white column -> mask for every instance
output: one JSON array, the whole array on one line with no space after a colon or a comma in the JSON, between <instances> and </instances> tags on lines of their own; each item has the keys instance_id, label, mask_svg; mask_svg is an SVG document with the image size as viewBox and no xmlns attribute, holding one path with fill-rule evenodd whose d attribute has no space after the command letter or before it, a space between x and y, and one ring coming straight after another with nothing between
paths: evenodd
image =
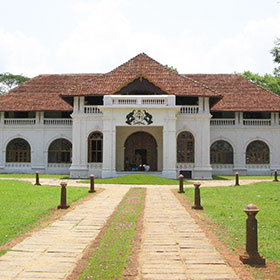
<instances>
[{"instance_id":1,"label":"white column","mask_svg":"<svg viewBox=\"0 0 280 280\"><path fill-rule=\"evenodd\" d=\"M87 141L87 137L85 127L85 122L83 122L82 115L80 114L74 114L73 112L72 117L72 123L73 121L72 128L72 163L70 169L70 174L72 178L83 178L88 176L87 155L87 147L88 149Z\"/></svg>"},{"instance_id":2,"label":"white column","mask_svg":"<svg viewBox=\"0 0 280 280\"><path fill-rule=\"evenodd\" d=\"M234 152L234 166L233 171L235 172L239 172L241 176L242 175L245 175L247 170L246 163L246 150L243 150L243 145L244 145L243 141L241 141L236 145L235 149L236 149Z\"/></svg>"},{"instance_id":3,"label":"white column","mask_svg":"<svg viewBox=\"0 0 280 280\"><path fill-rule=\"evenodd\" d=\"M174 180L177 176L176 169L176 160L177 162L176 155L177 157L176 150L176 118L175 113L177 113L173 110L169 110L168 114L168 118L165 121L165 125L163 128L163 176L167 178L174 178Z\"/></svg>"},{"instance_id":4,"label":"white column","mask_svg":"<svg viewBox=\"0 0 280 280\"><path fill-rule=\"evenodd\" d=\"M110 110L104 110L103 113L103 157L102 172L102 176L103 178L114 177L116 176L116 131L112 109L108 109Z\"/></svg>"},{"instance_id":5,"label":"white column","mask_svg":"<svg viewBox=\"0 0 280 280\"><path fill-rule=\"evenodd\" d=\"M195 166L193 170L193 174L192 175L193 179L211 179L212 177L212 169L210 163L210 120L211 116L209 113L205 113L197 116L197 123L196 128L197 126L196 134L194 135L195 139Z\"/></svg>"}]
</instances>

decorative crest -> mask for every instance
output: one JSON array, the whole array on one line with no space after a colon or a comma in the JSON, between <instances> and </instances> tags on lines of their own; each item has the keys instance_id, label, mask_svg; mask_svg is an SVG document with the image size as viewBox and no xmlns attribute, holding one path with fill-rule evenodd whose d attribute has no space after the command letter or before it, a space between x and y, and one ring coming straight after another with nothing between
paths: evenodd
<instances>
[{"instance_id":1,"label":"decorative crest","mask_svg":"<svg viewBox=\"0 0 280 280\"><path fill-rule=\"evenodd\" d=\"M133 111L127 114L126 117L126 123L129 125L149 125L153 123L152 116L153 115L149 114L146 110L133 110Z\"/></svg>"}]
</instances>

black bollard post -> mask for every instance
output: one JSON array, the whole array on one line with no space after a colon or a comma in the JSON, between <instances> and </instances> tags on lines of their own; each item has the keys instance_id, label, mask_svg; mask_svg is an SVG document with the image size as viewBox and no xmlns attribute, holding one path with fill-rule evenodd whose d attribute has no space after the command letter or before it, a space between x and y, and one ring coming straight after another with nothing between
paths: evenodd
<instances>
[{"instance_id":1,"label":"black bollard post","mask_svg":"<svg viewBox=\"0 0 280 280\"><path fill-rule=\"evenodd\" d=\"M254 265L265 265L265 260L258 252L258 247L257 226L257 221L255 217L259 211L259 210L256 205L252 204L248 204L244 210L248 217L246 223L246 253L245 251L243 255L240 255L240 259L243 264Z\"/></svg>"},{"instance_id":2,"label":"black bollard post","mask_svg":"<svg viewBox=\"0 0 280 280\"><path fill-rule=\"evenodd\" d=\"M41 185L39 181L39 173L40 172L36 171L36 180L35 185Z\"/></svg>"},{"instance_id":3,"label":"black bollard post","mask_svg":"<svg viewBox=\"0 0 280 280\"><path fill-rule=\"evenodd\" d=\"M279 181L278 178L278 174L276 168L274 171L274 178L273 182L278 182Z\"/></svg>"},{"instance_id":4,"label":"black bollard post","mask_svg":"<svg viewBox=\"0 0 280 280\"><path fill-rule=\"evenodd\" d=\"M69 208L69 205L67 205L66 196L66 189L67 183L65 182L61 182L61 201L60 205L57 206L57 209L65 209Z\"/></svg>"},{"instance_id":5,"label":"black bollard post","mask_svg":"<svg viewBox=\"0 0 280 280\"><path fill-rule=\"evenodd\" d=\"M87 192L91 193L95 192L94 181L94 176L92 173L90 176L90 190Z\"/></svg>"},{"instance_id":6,"label":"black bollard post","mask_svg":"<svg viewBox=\"0 0 280 280\"><path fill-rule=\"evenodd\" d=\"M239 186L240 185L239 182L239 174L237 171L235 174L235 186Z\"/></svg>"},{"instance_id":7,"label":"black bollard post","mask_svg":"<svg viewBox=\"0 0 280 280\"><path fill-rule=\"evenodd\" d=\"M179 176L179 189L178 193L185 193L183 186L183 181L184 177L181 173Z\"/></svg>"},{"instance_id":8,"label":"black bollard post","mask_svg":"<svg viewBox=\"0 0 280 280\"><path fill-rule=\"evenodd\" d=\"M193 209L202 210L203 210L203 207L201 205L200 190L199 188L201 184L200 183L196 183L194 184L195 188L195 198L194 196L195 203L192 207Z\"/></svg>"}]
</instances>

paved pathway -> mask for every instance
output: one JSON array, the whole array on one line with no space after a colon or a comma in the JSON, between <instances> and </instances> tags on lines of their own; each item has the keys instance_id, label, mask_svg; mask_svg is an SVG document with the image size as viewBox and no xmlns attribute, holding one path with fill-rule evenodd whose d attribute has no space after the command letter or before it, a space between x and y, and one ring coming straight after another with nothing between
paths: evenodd
<instances>
[{"instance_id":1,"label":"paved pathway","mask_svg":"<svg viewBox=\"0 0 280 280\"><path fill-rule=\"evenodd\" d=\"M225 263L199 227L169 189L159 187L159 188L147 190L146 206L144 216L144 232L142 237L143 241L140 257L140 274L139 279L160 280L199 280L224 280L234 280L239 279L234 272L232 268Z\"/></svg>"},{"instance_id":2,"label":"paved pathway","mask_svg":"<svg viewBox=\"0 0 280 280\"><path fill-rule=\"evenodd\" d=\"M47 227L40 231L35 233L30 237L13 247L11 251L7 252L4 256L0 257L0 279L7 280L17 279L18 280L29 280L36 279L53 280L64 279L74 269L84 250L96 237L105 223L128 190L128 188L123 188L117 187L113 189L106 190L74 209Z\"/></svg>"}]
</instances>

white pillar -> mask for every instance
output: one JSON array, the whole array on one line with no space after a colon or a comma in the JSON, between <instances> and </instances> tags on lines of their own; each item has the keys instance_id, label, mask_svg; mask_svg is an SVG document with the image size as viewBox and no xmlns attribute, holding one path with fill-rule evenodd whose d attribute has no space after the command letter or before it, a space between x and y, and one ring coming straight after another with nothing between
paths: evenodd
<instances>
[{"instance_id":1,"label":"white pillar","mask_svg":"<svg viewBox=\"0 0 280 280\"><path fill-rule=\"evenodd\" d=\"M197 128L195 136L195 166L193 170L193 174L192 175L193 179L212 179L212 169L210 163L210 120L211 116L209 113L205 113L197 116L197 124L196 126Z\"/></svg>"},{"instance_id":2,"label":"white pillar","mask_svg":"<svg viewBox=\"0 0 280 280\"><path fill-rule=\"evenodd\" d=\"M88 177L88 169L87 162L88 164L87 151L88 146L87 143L88 135L86 135L85 125L85 121L84 123L81 114L74 114L73 112L72 117L72 163L70 169L70 174L72 178L81 178Z\"/></svg>"},{"instance_id":3,"label":"white pillar","mask_svg":"<svg viewBox=\"0 0 280 280\"><path fill-rule=\"evenodd\" d=\"M104 110L103 113L103 155L102 174L102 178L115 177L116 175L116 129L113 116L112 111L111 109L107 110Z\"/></svg>"},{"instance_id":4,"label":"white pillar","mask_svg":"<svg viewBox=\"0 0 280 280\"><path fill-rule=\"evenodd\" d=\"M177 177L176 168L176 163L177 159L176 148L177 145L176 140L176 118L175 113L177 113L173 110L169 110L168 114L168 118L165 121L165 125L163 129L163 176L167 178L171 178L175 179Z\"/></svg>"}]
</instances>

